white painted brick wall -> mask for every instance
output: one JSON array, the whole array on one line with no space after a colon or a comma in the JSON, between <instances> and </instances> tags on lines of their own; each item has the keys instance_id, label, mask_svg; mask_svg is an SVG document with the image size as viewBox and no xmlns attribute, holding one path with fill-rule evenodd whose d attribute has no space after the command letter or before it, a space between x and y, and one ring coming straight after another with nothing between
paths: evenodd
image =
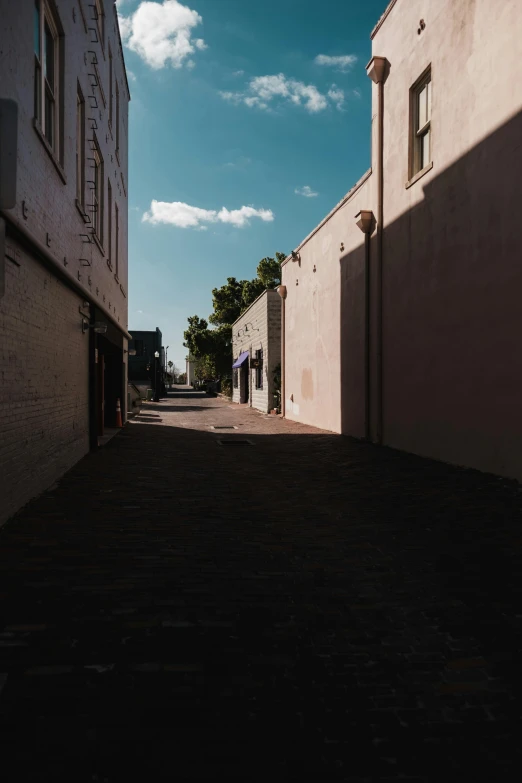
<instances>
[{"instance_id":1,"label":"white painted brick wall","mask_svg":"<svg viewBox=\"0 0 522 783\"><path fill-rule=\"evenodd\" d=\"M88 335L82 335L80 316L78 310L81 300L42 266L20 249L20 267L6 260L6 292L0 303L0 459L0 524L30 499L47 488L88 451ZM16 245L10 240L10 248Z\"/></svg>"},{"instance_id":2,"label":"white painted brick wall","mask_svg":"<svg viewBox=\"0 0 522 783\"><path fill-rule=\"evenodd\" d=\"M233 356L235 360L243 351L249 351L250 359L255 358L256 350L263 349L263 389L255 389L256 372L253 368L249 370L250 402L253 407L267 413L273 408L273 370L280 361L281 351L281 300L276 291L267 290L246 310L233 326ZM233 402L240 403L243 396L242 382L244 377L241 369L238 373L239 381L239 388L233 388ZM242 332L247 324L249 330L246 334Z\"/></svg>"}]
</instances>

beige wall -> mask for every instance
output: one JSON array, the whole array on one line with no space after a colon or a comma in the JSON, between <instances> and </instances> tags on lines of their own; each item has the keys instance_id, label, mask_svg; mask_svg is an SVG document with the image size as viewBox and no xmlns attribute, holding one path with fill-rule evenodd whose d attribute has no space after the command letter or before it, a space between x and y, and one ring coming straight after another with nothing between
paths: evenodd
<instances>
[{"instance_id":1,"label":"beige wall","mask_svg":"<svg viewBox=\"0 0 522 783\"><path fill-rule=\"evenodd\" d=\"M341 385L350 398L353 425L358 434L364 435L364 251L358 252L364 236L356 225L355 216L361 209L367 209L372 202L373 177L369 171L323 222L317 231L309 236L299 247L300 261L285 261L282 272L282 283L288 287L285 305L285 417L336 432L343 431L341 395ZM347 350L348 365L341 362L341 330L345 330L348 316L353 327L349 332ZM349 314L341 311L341 278L350 292ZM357 254L345 262L344 258L353 252Z\"/></svg>"},{"instance_id":2,"label":"beige wall","mask_svg":"<svg viewBox=\"0 0 522 783\"><path fill-rule=\"evenodd\" d=\"M0 300L0 469L5 479L0 499L0 523L24 503L51 484L89 449L89 390L88 377L89 333L82 334L80 308L85 300L105 308L120 327L127 328L127 168L128 92L113 0L104 0L106 38L104 47L93 40L92 0L54 0L63 34L63 159L55 161L34 126L34 89L33 2L0 0L0 97L17 101L19 113L17 204L6 213L7 227L5 269L5 294ZM96 132L104 162L104 236L102 248L81 241L87 226L76 205L76 99L78 82L86 99L86 116L96 121ZM112 270L109 266L107 180L110 176L114 199L120 208L119 277L115 278L115 241L111 252ZM113 54L114 77L120 88L120 161L115 152L115 127L109 129L109 43ZM44 267L32 240L44 246L60 268L59 278L49 266ZM105 104L98 88L91 88L92 52L96 53L98 71L105 96ZM24 241L9 222L10 215L21 226ZM82 284L90 294L78 294L72 285ZM127 392L122 392L121 404L125 408ZM123 375L127 363L120 352ZM92 264L86 267L80 258L85 258ZM92 154L86 142L86 156ZM86 180L92 176L86 168Z\"/></svg>"},{"instance_id":3,"label":"beige wall","mask_svg":"<svg viewBox=\"0 0 522 783\"><path fill-rule=\"evenodd\" d=\"M522 190L522 82L518 78L519 56L516 44L522 33L522 4L514 0L437 0L396 0L374 33L373 55L387 58L390 67L384 88L384 196L382 300L383 443L430 457L522 479L522 363L518 344L521 330L522 244L518 227ZM283 281L288 288L286 327L286 415L320 427L360 437L364 436L364 237L354 225L353 216L361 209L370 209L377 217L378 88L374 84L372 116L372 177L300 245L301 265L288 260L283 267ZM410 89L429 65L432 70L432 169L408 187ZM374 231L370 245L370 431L375 437L378 414L377 293L378 235ZM418 33L421 18L426 28Z\"/></svg>"},{"instance_id":4,"label":"beige wall","mask_svg":"<svg viewBox=\"0 0 522 783\"><path fill-rule=\"evenodd\" d=\"M267 290L252 304L232 326L233 342L233 356L234 360L238 358L239 354L245 351L250 352L249 361L254 358L256 350L263 349L263 383L261 389L256 388L256 372L251 367L248 371L249 395L249 402L251 406L264 412L269 412L274 406L273 393L274 389L273 376L273 371L280 362L281 352L281 300L278 293L273 290ZM236 389L233 385L233 402L239 403L245 401L244 388L245 374L239 369L238 374L239 385ZM243 331L248 324L249 332Z\"/></svg>"},{"instance_id":5,"label":"beige wall","mask_svg":"<svg viewBox=\"0 0 522 783\"><path fill-rule=\"evenodd\" d=\"M374 38L373 54L387 57L391 69L385 85L384 157L383 356L383 442L413 452L522 479L522 367L519 344L521 330L522 244L517 226L522 195L522 157L520 153L522 94L518 41L522 32L522 4L516 0L438 0L399 0ZM404 187L408 177L408 100L410 87L430 64L432 69L432 170L410 188ZM427 28L418 36L419 19L424 18Z\"/></svg>"}]
</instances>

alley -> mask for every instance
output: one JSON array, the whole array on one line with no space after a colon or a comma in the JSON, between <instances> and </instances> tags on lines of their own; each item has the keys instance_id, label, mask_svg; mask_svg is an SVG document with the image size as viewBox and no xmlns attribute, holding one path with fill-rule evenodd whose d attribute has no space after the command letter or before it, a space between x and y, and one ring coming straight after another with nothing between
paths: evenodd
<instances>
[{"instance_id":1,"label":"alley","mask_svg":"<svg viewBox=\"0 0 522 783\"><path fill-rule=\"evenodd\" d=\"M0 531L0 754L7 781L243 781L392 781L515 780L520 767L522 570L521 491L516 483L364 444L178 387L159 403L146 403L138 416L101 450L86 457L53 488L27 506Z\"/></svg>"}]
</instances>

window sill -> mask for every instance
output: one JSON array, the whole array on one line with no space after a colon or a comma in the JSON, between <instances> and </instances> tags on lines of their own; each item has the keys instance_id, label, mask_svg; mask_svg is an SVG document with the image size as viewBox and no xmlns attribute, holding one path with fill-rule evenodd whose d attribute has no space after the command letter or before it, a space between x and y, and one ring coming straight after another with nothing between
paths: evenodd
<instances>
[{"instance_id":1,"label":"window sill","mask_svg":"<svg viewBox=\"0 0 522 783\"><path fill-rule=\"evenodd\" d=\"M104 257L105 255L105 254L103 246L97 235L94 232L92 235L95 243L102 254Z\"/></svg>"},{"instance_id":2,"label":"window sill","mask_svg":"<svg viewBox=\"0 0 522 783\"><path fill-rule=\"evenodd\" d=\"M116 272L114 275L114 278L118 285L119 285L119 281L120 283L118 276Z\"/></svg>"},{"instance_id":3,"label":"window sill","mask_svg":"<svg viewBox=\"0 0 522 783\"><path fill-rule=\"evenodd\" d=\"M76 207L80 214L83 220L86 224L90 222L90 219L85 210L83 206L78 199L75 199L75 201Z\"/></svg>"},{"instance_id":4,"label":"window sill","mask_svg":"<svg viewBox=\"0 0 522 783\"><path fill-rule=\"evenodd\" d=\"M412 177L405 185L406 190L412 186L433 168L433 162L429 164Z\"/></svg>"},{"instance_id":5,"label":"window sill","mask_svg":"<svg viewBox=\"0 0 522 783\"><path fill-rule=\"evenodd\" d=\"M119 150L117 148L115 151L115 155L119 166L120 165L121 166L119 154Z\"/></svg>"},{"instance_id":6,"label":"window sill","mask_svg":"<svg viewBox=\"0 0 522 783\"><path fill-rule=\"evenodd\" d=\"M54 151L45 136L37 120L33 118L33 126L38 136L51 160L64 184L67 184L67 180L63 168Z\"/></svg>"}]
</instances>

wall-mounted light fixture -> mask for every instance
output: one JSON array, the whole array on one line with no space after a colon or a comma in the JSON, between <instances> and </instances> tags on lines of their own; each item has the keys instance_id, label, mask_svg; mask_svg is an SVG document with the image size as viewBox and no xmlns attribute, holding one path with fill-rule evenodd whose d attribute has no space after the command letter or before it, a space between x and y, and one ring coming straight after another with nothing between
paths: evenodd
<instances>
[{"instance_id":1,"label":"wall-mounted light fixture","mask_svg":"<svg viewBox=\"0 0 522 783\"><path fill-rule=\"evenodd\" d=\"M248 334L251 332L259 332L259 329L253 326L252 322L248 322L243 328L239 329L236 335L238 338L242 335L244 334Z\"/></svg>"},{"instance_id":2,"label":"wall-mounted light fixture","mask_svg":"<svg viewBox=\"0 0 522 783\"><path fill-rule=\"evenodd\" d=\"M299 262L299 266L301 262L301 258L299 252L292 250L291 253L292 261L295 262Z\"/></svg>"},{"instance_id":3,"label":"wall-mounted light fixture","mask_svg":"<svg viewBox=\"0 0 522 783\"><path fill-rule=\"evenodd\" d=\"M107 324L103 322L97 321L90 325L86 319L82 319L82 333L86 333L89 329L93 329L95 333L104 334L107 332Z\"/></svg>"}]
</instances>

